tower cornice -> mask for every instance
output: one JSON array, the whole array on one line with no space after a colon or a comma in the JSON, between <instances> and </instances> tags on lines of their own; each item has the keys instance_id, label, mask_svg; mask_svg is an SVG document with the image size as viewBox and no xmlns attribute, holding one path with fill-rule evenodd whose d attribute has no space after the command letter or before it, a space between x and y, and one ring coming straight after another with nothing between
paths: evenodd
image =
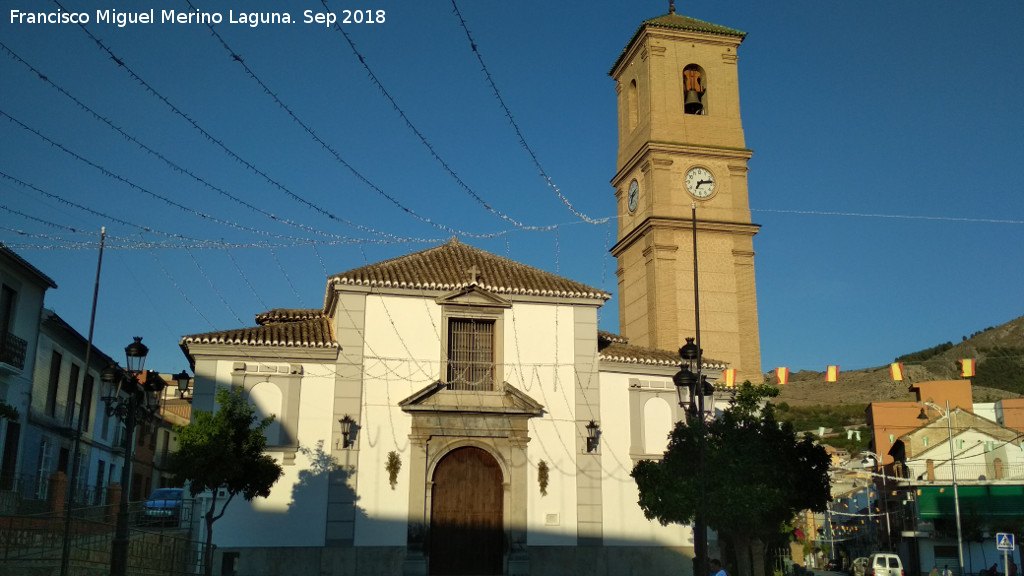
<instances>
[{"instance_id":1,"label":"tower cornice","mask_svg":"<svg viewBox=\"0 0 1024 576\"><path fill-rule=\"evenodd\" d=\"M623 164L616 173L610 183L615 187L646 158L661 155L699 157L721 159L736 159L746 161L752 157L753 151L746 148L705 145L664 141L648 141L643 144L632 157Z\"/></svg>"},{"instance_id":2,"label":"tower cornice","mask_svg":"<svg viewBox=\"0 0 1024 576\"><path fill-rule=\"evenodd\" d=\"M689 218L657 217L648 217L616 243L610 250L611 254L617 257L633 244L647 234L662 230L669 231L692 230L692 223ZM743 235L752 237L758 233L761 225L750 223L704 220L697 220L698 233L705 232L720 232Z\"/></svg>"}]
</instances>

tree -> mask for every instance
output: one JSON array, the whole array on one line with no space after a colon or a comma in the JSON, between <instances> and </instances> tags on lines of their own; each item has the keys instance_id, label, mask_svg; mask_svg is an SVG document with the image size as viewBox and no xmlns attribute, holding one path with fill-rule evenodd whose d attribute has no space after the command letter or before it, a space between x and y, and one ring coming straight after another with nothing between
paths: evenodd
<instances>
[{"instance_id":1,"label":"tree","mask_svg":"<svg viewBox=\"0 0 1024 576\"><path fill-rule=\"evenodd\" d=\"M222 517L233 498L240 493L248 502L257 497L268 497L271 488L283 473L282 467L271 457L264 453L266 446L265 428L275 419L273 415L259 419L253 406L249 404L241 388L221 388L216 392L217 412L196 411L192 425L177 428L179 447L169 460L169 468L178 483L188 483L190 492L193 497L209 490L211 494L209 507L204 514L206 533L204 560L206 576L212 574L212 539L214 522ZM217 513L218 490L226 491L227 496Z\"/></svg>"},{"instance_id":2,"label":"tree","mask_svg":"<svg viewBox=\"0 0 1024 576\"><path fill-rule=\"evenodd\" d=\"M708 525L733 547L737 555L737 569L740 575L761 574L763 570L763 548L756 554L751 553L754 542L767 540L778 535L784 525L800 510L824 511L830 498L829 456L823 447L815 445L810 435L798 440L791 425L779 422L770 403L761 408L761 399L779 394L777 388L770 386L753 386L746 381L721 417L701 427L699 422L678 423L670 435L668 447L661 461L640 461L631 471L639 490L639 504L648 519L657 519L663 524L693 522L697 514L699 483L698 461L701 441L700 430L704 430L705 515Z\"/></svg>"}]
</instances>

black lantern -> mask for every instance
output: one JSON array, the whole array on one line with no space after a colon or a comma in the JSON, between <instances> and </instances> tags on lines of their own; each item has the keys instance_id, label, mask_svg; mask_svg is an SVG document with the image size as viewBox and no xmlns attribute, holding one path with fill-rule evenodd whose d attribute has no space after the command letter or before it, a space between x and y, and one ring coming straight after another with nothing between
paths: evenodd
<instances>
[{"instance_id":1,"label":"black lantern","mask_svg":"<svg viewBox=\"0 0 1024 576\"><path fill-rule=\"evenodd\" d=\"M177 383L177 388L181 399L184 399L189 390L189 386L191 378L186 371L182 370L181 372L173 376L173 378Z\"/></svg>"},{"instance_id":2,"label":"black lantern","mask_svg":"<svg viewBox=\"0 0 1024 576\"><path fill-rule=\"evenodd\" d=\"M586 426L587 432L587 452L590 453L595 451L598 443L599 430L599 426L592 419Z\"/></svg>"},{"instance_id":3,"label":"black lantern","mask_svg":"<svg viewBox=\"0 0 1024 576\"><path fill-rule=\"evenodd\" d=\"M685 338L686 344L679 349L679 354L682 359L690 363L698 359L700 351L694 342L696 338L690 337Z\"/></svg>"},{"instance_id":4,"label":"black lantern","mask_svg":"<svg viewBox=\"0 0 1024 576\"><path fill-rule=\"evenodd\" d=\"M673 382L676 387L680 407L685 407L687 403L691 403L693 390L697 382L697 376L692 372L688 366L685 366L673 376Z\"/></svg>"},{"instance_id":5,"label":"black lantern","mask_svg":"<svg viewBox=\"0 0 1024 576\"><path fill-rule=\"evenodd\" d=\"M354 424L354 420L347 414L342 418L338 420L341 427L342 437L343 439L341 448L346 449L352 446L353 442L352 439L352 425Z\"/></svg>"},{"instance_id":6,"label":"black lantern","mask_svg":"<svg viewBox=\"0 0 1024 576\"><path fill-rule=\"evenodd\" d=\"M134 341L125 348L128 372L141 373L144 369L146 358L148 354L148 347L141 343L142 337L133 337Z\"/></svg>"}]
</instances>

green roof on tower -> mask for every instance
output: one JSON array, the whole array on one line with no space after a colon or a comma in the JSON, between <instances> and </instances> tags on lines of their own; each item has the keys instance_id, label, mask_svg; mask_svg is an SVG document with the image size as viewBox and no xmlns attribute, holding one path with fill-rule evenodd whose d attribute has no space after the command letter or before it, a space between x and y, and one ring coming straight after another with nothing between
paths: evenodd
<instances>
[{"instance_id":1,"label":"green roof on tower","mask_svg":"<svg viewBox=\"0 0 1024 576\"><path fill-rule=\"evenodd\" d=\"M664 28L707 33L737 37L741 39L745 39L746 33L738 30L714 24L671 12L664 15L649 19L642 23L624 49L609 72L609 76L623 59L627 50L639 36L646 27L657 28Z\"/></svg>"}]
</instances>

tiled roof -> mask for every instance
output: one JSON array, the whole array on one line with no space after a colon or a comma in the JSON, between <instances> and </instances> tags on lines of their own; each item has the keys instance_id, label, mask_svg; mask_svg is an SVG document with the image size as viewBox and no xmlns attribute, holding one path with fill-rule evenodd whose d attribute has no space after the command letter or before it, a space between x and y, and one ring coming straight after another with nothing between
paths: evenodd
<instances>
[{"instance_id":1,"label":"tiled roof","mask_svg":"<svg viewBox=\"0 0 1024 576\"><path fill-rule=\"evenodd\" d=\"M741 40L745 38L746 33L741 31L673 13L661 16L644 21L639 27L618 58L609 73L612 73L626 55L627 51L647 27L683 30L716 34L737 37Z\"/></svg>"},{"instance_id":2,"label":"tiled roof","mask_svg":"<svg viewBox=\"0 0 1024 576\"><path fill-rule=\"evenodd\" d=\"M622 344L628 344L628 339L620 335L605 331L598 330L598 347L600 351L611 344L617 343Z\"/></svg>"},{"instance_id":3,"label":"tiled roof","mask_svg":"<svg viewBox=\"0 0 1024 576\"><path fill-rule=\"evenodd\" d=\"M288 309L280 308L270 310L260 314L255 317L256 323L261 326L294 322L304 320L314 320L324 315L322 309Z\"/></svg>"},{"instance_id":4,"label":"tiled roof","mask_svg":"<svg viewBox=\"0 0 1024 576\"><path fill-rule=\"evenodd\" d=\"M674 352L638 346L630 345L625 337L607 331L598 331L598 344L599 356L601 360L620 363L665 366L681 366L681 360L678 352ZM706 357L701 360L704 368L726 368L727 364Z\"/></svg>"},{"instance_id":5,"label":"tiled roof","mask_svg":"<svg viewBox=\"0 0 1024 576\"><path fill-rule=\"evenodd\" d=\"M217 344L243 346L271 346L325 348L338 347L330 319L319 312L315 318L290 321L279 320L275 323L253 327L205 333L185 336L181 341L181 345L194 344Z\"/></svg>"},{"instance_id":6,"label":"tiled roof","mask_svg":"<svg viewBox=\"0 0 1024 576\"><path fill-rule=\"evenodd\" d=\"M741 31L674 13L664 15L650 19L644 22L641 27L646 26L677 29L711 33L716 34L745 38L746 33Z\"/></svg>"},{"instance_id":7,"label":"tiled roof","mask_svg":"<svg viewBox=\"0 0 1024 576\"><path fill-rule=\"evenodd\" d=\"M467 245L453 239L447 243L433 248L355 269L332 276L329 281L339 284L384 288L401 288L451 291L470 286L475 275L469 270L475 268L476 284L483 289L496 294L527 295L573 298L588 298L606 300L612 296L608 293L536 268L507 259Z\"/></svg>"},{"instance_id":8,"label":"tiled roof","mask_svg":"<svg viewBox=\"0 0 1024 576\"><path fill-rule=\"evenodd\" d=\"M600 350L599 355L601 360L623 363L665 366L680 366L680 359L678 354L666 351L642 347L621 343L612 343Z\"/></svg>"}]
</instances>

